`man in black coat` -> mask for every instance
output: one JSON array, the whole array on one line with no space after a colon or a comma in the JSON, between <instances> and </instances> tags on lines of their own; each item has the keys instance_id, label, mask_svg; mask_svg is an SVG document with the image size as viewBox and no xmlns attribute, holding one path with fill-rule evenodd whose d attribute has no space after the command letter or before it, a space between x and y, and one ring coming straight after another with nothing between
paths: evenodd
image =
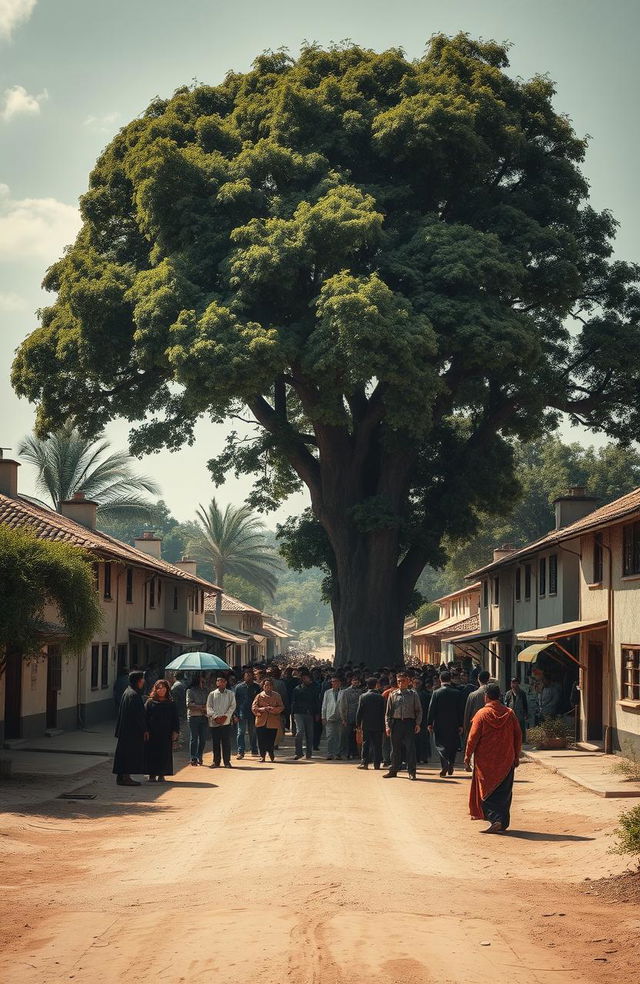
<instances>
[{"instance_id":1,"label":"man in black coat","mask_svg":"<svg viewBox=\"0 0 640 984\"><path fill-rule=\"evenodd\" d=\"M434 734L436 747L440 756L441 766L440 776L452 775L456 757L459 748L464 712L462 701L462 696L458 688L452 684L450 671L445 670L440 673L441 687L432 693L427 719L428 728L429 732Z\"/></svg>"},{"instance_id":2,"label":"man in black coat","mask_svg":"<svg viewBox=\"0 0 640 984\"><path fill-rule=\"evenodd\" d=\"M384 729L385 701L382 695L377 689L377 679L372 677L366 680L368 690L359 699L356 715L356 728L362 728L363 738L360 769L368 769L369 763L372 759L374 765L374 769L379 770L382 757L382 741Z\"/></svg>"},{"instance_id":3,"label":"man in black coat","mask_svg":"<svg viewBox=\"0 0 640 984\"><path fill-rule=\"evenodd\" d=\"M143 774L145 770L145 758L144 751L145 743L148 739L147 723L142 693L145 685L144 672L134 671L129 674L129 684L121 699L115 732L118 739L114 758L113 773L117 775L117 785L139 786L140 782L133 780L131 774Z\"/></svg>"}]
</instances>

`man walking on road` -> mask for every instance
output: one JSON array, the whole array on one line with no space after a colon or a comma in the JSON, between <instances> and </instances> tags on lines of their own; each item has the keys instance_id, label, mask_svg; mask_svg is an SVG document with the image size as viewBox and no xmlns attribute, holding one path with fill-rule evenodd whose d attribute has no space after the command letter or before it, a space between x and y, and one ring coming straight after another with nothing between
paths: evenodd
<instances>
[{"instance_id":1,"label":"man walking on road","mask_svg":"<svg viewBox=\"0 0 640 984\"><path fill-rule=\"evenodd\" d=\"M436 747L440 757L441 766L440 777L444 777L453 774L456 756L459 749L462 730L463 711L462 706L462 696L458 688L452 684L450 671L446 670L440 673L441 686L432 693L427 720L429 732L434 734Z\"/></svg>"},{"instance_id":2,"label":"man walking on road","mask_svg":"<svg viewBox=\"0 0 640 984\"><path fill-rule=\"evenodd\" d=\"M397 777L403 758L403 749L410 779L416 780L416 758L415 735L419 733L422 719L422 709L419 697L414 690L410 688L410 677L405 673L400 671L397 675L398 688L388 695L386 710L386 734L391 738L391 765L384 778Z\"/></svg>"},{"instance_id":3,"label":"man walking on road","mask_svg":"<svg viewBox=\"0 0 640 984\"><path fill-rule=\"evenodd\" d=\"M374 769L379 770L382 756L382 739L385 723L385 702L382 694L377 691L377 681L375 677L371 677L367 681L368 690L359 699L356 715L356 728L362 728L363 738L361 763L357 768L362 769L368 769L369 762L373 761Z\"/></svg>"},{"instance_id":4,"label":"man walking on road","mask_svg":"<svg viewBox=\"0 0 640 984\"><path fill-rule=\"evenodd\" d=\"M520 686L520 684L517 678L512 678L510 688L506 693L504 699L504 704L514 712L520 725L522 734L522 742L526 741L526 728L529 714L527 696Z\"/></svg>"},{"instance_id":5,"label":"man walking on road","mask_svg":"<svg viewBox=\"0 0 640 984\"><path fill-rule=\"evenodd\" d=\"M248 729L250 749L253 755L257 755L258 751L255 718L252 708L255 697L262 691L255 681L254 671L250 668L246 668L243 674L243 681L235 687L236 712L238 720L237 727L237 759L243 759L246 751L245 734Z\"/></svg>"},{"instance_id":6,"label":"man walking on road","mask_svg":"<svg viewBox=\"0 0 640 984\"><path fill-rule=\"evenodd\" d=\"M473 773L469 803L470 813L473 819L485 819L491 824L483 833L499 833L507 830L509 826L515 768L519 765L522 735L520 725L513 711L502 704L500 690L498 684L489 684L485 696L485 707L475 714L465 749L465 764L468 768L473 755Z\"/></svg>"},{"instance_id":7,"label":"man walking on road","mask_svg":"<svg viewBox=\"0 0 640 984\"><path fill-rule=\"evenodd\" d=\"M302 759L303 740L304 738L306 758L311 760L313 752L314 732L314 723L320 712L318 690L307 667L300 670L301 684L293 691L292 702L292 711L296 726L295 747L295 760Z\"/></svg>"},{"instance_id":8,"label":"man walking on road","mask_svg":"<svg viewBox=\"0 0 640 984\"><path fill-rule=\"evenodd\" d=\"M477 711L484 707L486 688L490 679L490 673L483 669L478 674L478 688L471 693L467 698L464 710L463 729L465 736L467 736L474 716Z\"/></svg>"},{"instance_id":9,"label":"man walking on road","mask_svg":"<svg viewBox=\"0 0 640 984\"><path fill-rule=\"evenodd\" d=\"M206 709L212 740L213 759L211 768L219 767L223 760L225 768L231 768L231 735L232 721L236 706L235 694L227 688L227 678L221 675L216 680L217 688L210 693L207 699Z\"/></svg>"},{"instance_id":10,"label":"man walking on road","mask_svg":"<svg viewBox=\"0 0 640 984\"><path fill-rule=\"evenodd\" d=\"M360 675L354 674L351 679L350 686L342 691L340 703L342 722L346 739L346 753L349 760L358 757L358 749L355 737L356 717L359 700L363 693Z\"/></svg>"},{"instance_id":11,"label":"man walking on road","mask_svg":"<svg viewBox=\"0 0 640 984\"><path fill-rule=\"evenodd\" d=\"M131 774L141 774L145 773L144 748L149 736L147 722L142 694L144 686L144 676L142 672L134 671L129 674L129 685L121 698L115 732L118 739L114 758L113 773L117 775L117 785L140 786L140 782L132 779Z\"/></svg>"},{"instance_id":12,"label":"man walking on road","mask_svg":"<svg viewBox=\"0 0 640 984\"><path fill-rule=\"evenodd\" d=\"M340 699L342 682L340 677L333 675L330 682L330 689L326 690L323 697L321 715L323 724L326 730L327 744L327 760L341 759L342 740L343 730L340 708Z\"/></svg>"}]
</instances>

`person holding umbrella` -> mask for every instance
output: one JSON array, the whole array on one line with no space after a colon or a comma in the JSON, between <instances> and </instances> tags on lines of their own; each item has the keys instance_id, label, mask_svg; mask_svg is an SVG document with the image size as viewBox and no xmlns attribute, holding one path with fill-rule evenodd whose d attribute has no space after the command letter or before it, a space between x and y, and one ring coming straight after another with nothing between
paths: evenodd
<instances>
[{"instance_id":1,"label":"person holding umbrella","mask_svg":"<svg viewBox=\"0 0 640 984\"><path fill-rule=\"evenodd\" d=\"M166 671L195 671L195 679L187 690L186 697L187 718L190 737L190 758L192 766L202 765L207 735L207 699L211 689L207 684L206 675L208 671L230 670L229 665L219 657L205 652L185 652L166 666Z\"/></svg>"},{"instance_id":2,"label":"person holding umbrella","mask_svg":"<svg viewBox=\"0 0 640 984\"><path fill-rule=\"evenodd\" d=\"M172 698L168 681L163 678L155 682L145 705L145 709L149 738L145 745L145 770L149 776L149 782L164 782L167 775L174 775L172 746L180 731L180 723L176 705Z\"/></svg>"}]
</instances>

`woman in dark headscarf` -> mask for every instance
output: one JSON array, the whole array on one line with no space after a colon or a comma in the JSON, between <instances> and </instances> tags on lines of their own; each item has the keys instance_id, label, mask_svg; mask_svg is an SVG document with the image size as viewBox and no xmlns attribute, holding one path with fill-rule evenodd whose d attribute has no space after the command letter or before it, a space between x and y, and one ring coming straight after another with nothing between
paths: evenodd
<instances>
[{"instance_id":1,"label":"woman in dark headscarf","mask_svg":"<svg viewBox=\"0 0 640 984\"><path fill-rule=\"evenodd\" d=\"M116 725L115 734L118 739L114 758L113 773L117 775L117 785L138 786L141 784L131 778L131 774L141 774L145 772L144 749L148 734L142 691L144 684L144 673L137 671L129 673L129 684L121 699Z\"/></svg>"},{"instance_id":2,"label":"woman in dark headscarf","mask_svg":"<svg viewBox=\"0 0 640 984\"><path fill-rule=\"evenodd\" d=\"M154 685L145 705L145 709L149 738L145 746L145 770L149 775L149 782L164 782L165 776L173 774L172 746L180 731L180 726L177 708L172 698L168 681L160 678Z\"/></svg>"}]
</instances>

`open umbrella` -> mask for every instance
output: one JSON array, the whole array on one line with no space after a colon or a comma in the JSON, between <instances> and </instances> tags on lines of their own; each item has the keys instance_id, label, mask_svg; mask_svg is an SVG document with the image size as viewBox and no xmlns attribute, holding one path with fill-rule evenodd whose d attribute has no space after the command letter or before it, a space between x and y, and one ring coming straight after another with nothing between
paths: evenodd
<instances>
[{"instance_id":1,"label":"open umbrella","mask_svg":"<svg viewBox=\"0 0 640 984\"><path fill-rule=\"evenodd\" d=\"M215 670L225 670L229 671L232 669L224 660L217 656L209 653L196 651L198 652L186 652L176 658L166 665L165 669L173 671L182 670L208 671Z\"/></svg>"}]
</instances>

